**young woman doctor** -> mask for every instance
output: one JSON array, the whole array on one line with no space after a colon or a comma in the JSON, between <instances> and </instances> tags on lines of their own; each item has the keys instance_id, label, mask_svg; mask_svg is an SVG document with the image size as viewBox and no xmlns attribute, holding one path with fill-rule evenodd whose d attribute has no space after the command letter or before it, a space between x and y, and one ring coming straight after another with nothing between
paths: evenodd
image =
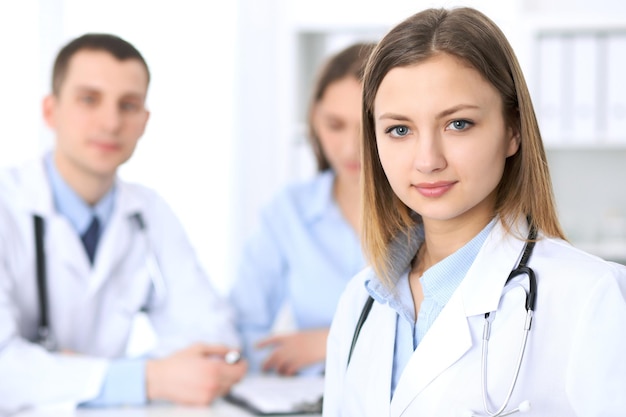
<instances>
[{"instance_id":1,"label":"young woman doctor","mask_svg":"<svg viewBox=\"0 0 626 417\"><path fill-rule=\"evenodd\" d=\"M372 53L364 78L363 113L364 245L372 267L355 276L342 296L329 334L324 416L502 416L524 411L533 416L623 416L626 409L626 269L575 249L565 241L557 219L545 154L527 87L513 51L499 28L483 14L469 7L449 10L431 9L412 16L391 30ZM369 296L374 300L368 315L365 307Z\"/></svg>"}]
</instances>

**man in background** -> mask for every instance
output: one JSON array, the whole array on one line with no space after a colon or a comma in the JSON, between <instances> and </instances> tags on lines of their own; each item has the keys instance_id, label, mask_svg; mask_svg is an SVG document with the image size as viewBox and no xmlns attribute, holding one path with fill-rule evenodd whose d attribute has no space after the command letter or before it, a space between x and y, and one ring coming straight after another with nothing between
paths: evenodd
<instances>
[{"instance_id":1,"label":"man in background","mask_svg":"<svg viewBox=\"0 0 626 417\"><path fill-rule=\"evenodd\" d=\"M68 402L88 406L139 405L151 400L164 400L184 404L203 405L226 393L246 372L246 362L229 364L223 358L239 345L230 309L218 295L200 265L182 226L166 203L156 193L144 187L119 180L116 169L130 158L150 116L145 104L151 74L141 53L125 40L106 34L87 34L71 41L59 52L53 68L52 93L43 100L43 116L56 137L54 149L36 161L0 173L0 414L51 403ZM136 313L145 312L157 336L156 347L146 357L128 358L124 356Z\"/></svg>"}]
</instances>

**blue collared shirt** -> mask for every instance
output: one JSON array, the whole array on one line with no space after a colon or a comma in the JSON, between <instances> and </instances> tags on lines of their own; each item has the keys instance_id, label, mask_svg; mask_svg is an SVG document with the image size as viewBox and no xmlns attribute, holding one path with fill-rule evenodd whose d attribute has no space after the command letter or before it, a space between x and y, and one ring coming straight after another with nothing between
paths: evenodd
<instances>
[{"instance_id":1,"label":"blue collared shirt","mask_svg":"<svg viewBox=\"0 0 626 417\"><path fill-rule=\"evenodd\" d=\"M53 199L56 210L67 219L79 235L83 235L88 228L94 216L99 219L101 233L106 227L111 218L113 212L115 197L115 187L112 187L93 207L86 203L67 183L61 176L53 160L53 156L50 152L45 158L46 171L50 182Z\"/></svg>"},{"instance_id":2,"label":"blue collared shirt","mask_svg":"<svg viewBox=\"0 0 626 417\"><path fill-rule=\"evenodd\" d=\"M54 162L53 157L50 152L44 159L46 170L50 183L54 204L57 211L67 219L76 231L78 235L82 235L88 228L94 215L98 217L101 227L101 234L106 227L112 216L115 199L115 187L112 187L98 203L92 207L83 200L78 195L61 176ZM98 397L80 405L88 407L114 405L140 405L146 403L145 370L145 359L119 359L111 362L100 393Z\"/></svg>"},{"instance_id":3,"label":"blue collared shirt","mask_svg":"<svg viewBox=\"0 0 626 417\"><path fill-rule=\"evenodd\" d=\"M452 254L431 267L424 272L420 280L424 297L416 321L415 314L415 306L409 284L408 275L410 271L410 264L397 282L394 290L385 287L376 276L366 282L366 287L371 296L380 303L386 303L397 312L395 345L393 363L391 393L392 397L402 373L414 351L462 281L495 223L493 219L483 230L464 246ZM423 243L423 231L419 235Z\"/></svg>"},{"instance_id":4,"label":"blue collared shirt","mask_svg":"<svg viewBox=\"0 0 626 417\"><path fill-rule=\"evenodd\" d=\"M287 303L291 308L297 330L314 329L325 329L330 326L339 298L349 280L366 265L358 235L346 221L333 197L334 173L327 171L309 181L290 186L278 195L262 212L257 230L247 242L238 265L238 274L231 290L230 298L237 311L238 327L244 342L244 353L249 361L251 372L258 372L268 353L267 349L261 350L255 348L256 342L270 335L280 309ZM308 368L302 373L318 373L322 371L324 362Z\"/></svg>"}]
</instances>

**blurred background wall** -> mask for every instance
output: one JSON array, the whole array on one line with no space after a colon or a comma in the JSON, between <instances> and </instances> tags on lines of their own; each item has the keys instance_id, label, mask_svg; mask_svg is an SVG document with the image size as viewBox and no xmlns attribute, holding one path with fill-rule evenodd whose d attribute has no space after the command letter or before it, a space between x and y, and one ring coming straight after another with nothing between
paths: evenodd
<instances>
[{"instance_id":1,"label":"blurred background wall","mask_svg":"<svg viewBox=\"0 0 626 417\"><path fill-rule=\"evenodd\" d=\"M0 0L0 166L11 165L35 156L49 148L53 138L41 120L41 99L48 93L52 61L59 48L70 39L85 32L111 32L128 39L144 54L153 74L147 105L153 114L135 155L121 170L121 177L153 187L168 200L188 231L202 261L220 290L228 289L242 243L256 223L258 211L284 184L312 175L315 165L305 138L305 114L310 84L319 64L329 54L356 40L377 40L396 23L425 7L471 5L485 12L501 26L515 48L530 85L546 143L560 215L572 242L603 257L626 262L626 133L626 42L626 3L622 0L512 0L436 1L376 0L244 0L219 2L189 0Z\"/></svg>"}]
</instances>

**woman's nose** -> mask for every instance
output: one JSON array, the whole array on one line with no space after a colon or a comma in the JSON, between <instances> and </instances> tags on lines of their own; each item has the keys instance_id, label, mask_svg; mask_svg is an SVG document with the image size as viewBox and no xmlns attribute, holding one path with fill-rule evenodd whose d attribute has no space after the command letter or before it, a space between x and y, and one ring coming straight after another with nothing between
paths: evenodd
<instances>
[{"instance_id":1,"label":"woman's nose","mask_svg":"<svg viewBox=\"0 0 626 417\"><path fill-rule=\"evenodd\" d=\"M421 135L416 141L414 165L417 170L423 173L432 173L444 169L447 164L444 154L441 139L438 134L430 134L426 135Z\"/></svg>"}]
</instances>

